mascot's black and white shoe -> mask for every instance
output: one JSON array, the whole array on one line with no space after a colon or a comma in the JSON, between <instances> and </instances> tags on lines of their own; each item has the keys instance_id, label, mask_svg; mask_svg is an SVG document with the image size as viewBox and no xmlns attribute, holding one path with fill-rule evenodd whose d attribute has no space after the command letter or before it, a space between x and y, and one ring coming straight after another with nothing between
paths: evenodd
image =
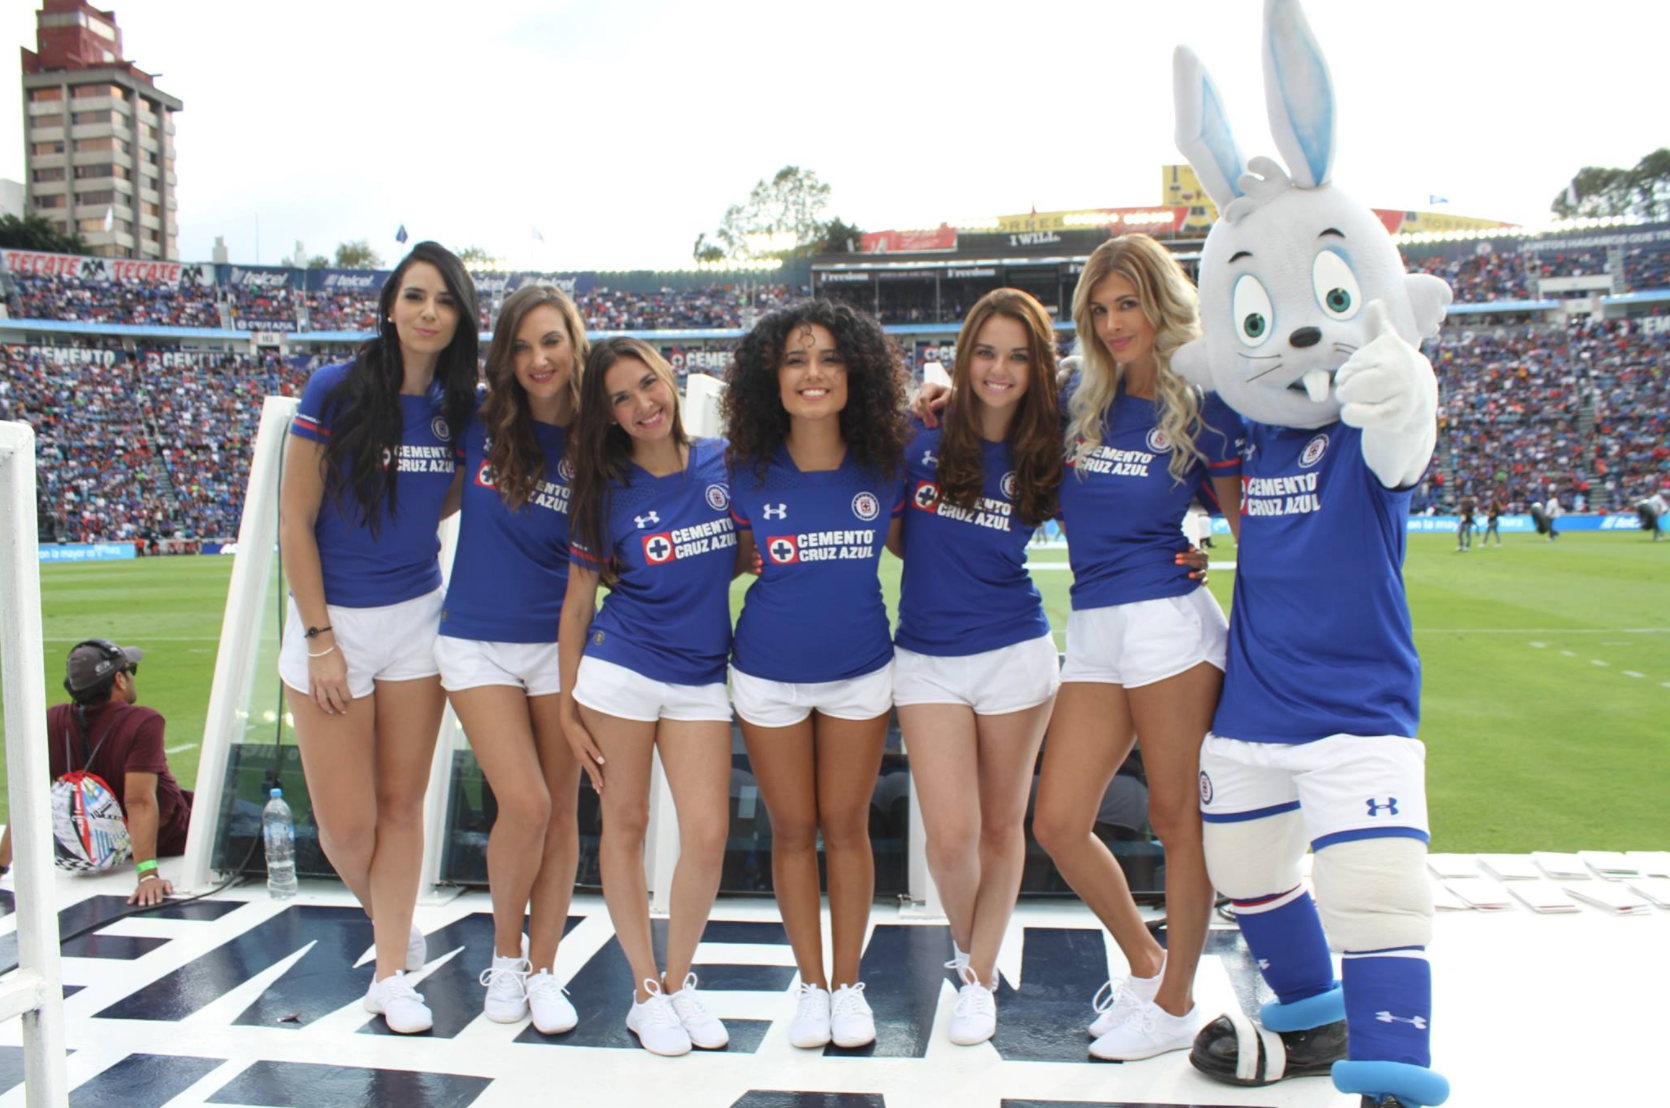
<instances>
[{"instance_id":1,"label":"mascot's black and white shoe","mask_svg":"<svg viewBox=\"0 0 1670 1108\"><path fill-rule=\"evenodd\" d=\"M1265 1086L1291 1077L1328 1076L1334 1063L1347 1057L1347 1029L1343 1019L1310 1029L1275 1032L1258 1025L1237 1010L1213 1021L1197 1035L1190 1052L1190 1063L1204 1075L1223 1082L1245 1086Z\"/></svg>"}]
</instances>

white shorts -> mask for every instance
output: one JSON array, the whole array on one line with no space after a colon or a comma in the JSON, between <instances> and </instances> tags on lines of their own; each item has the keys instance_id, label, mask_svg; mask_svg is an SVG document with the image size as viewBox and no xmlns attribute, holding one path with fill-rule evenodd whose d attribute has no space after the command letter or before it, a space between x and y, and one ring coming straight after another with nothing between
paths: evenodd
<instances>
[{"instance_id":1,"label":"white shorts","mask_svg":"<svg viewBox=\"0 0 1670 1108\"><path fill-rule=\"evenodd\" d=\"M1202 820L1211 823L1239 822L1299 810L1313 849L1352 839L1389 836L1429 839L1424 774L1424 746L1421 740L1398 736L1359 736L1339 734L1304 744L1249 742L1207 734L1201 749L1199 783Z\"/></svg>"},{"instance_id":2,"label":"white shorts","mask_svg":"<svg viewBox=\"0 0 1670 1108\"><path fill-rule=\"evenodd\" d=\"M926 655L895 646L894 702L899 706L926 704L966 705L979 715L998 715L1036 707L1054 697L1060 682L1060 662L1052 634L1045 634L1039 638L980 653L960 656Z\"/></svg>"},{"instance_id":3,"label":"white shorts","mask_svg":"<svg viewBox=\"0 0 1670 1108\"><path fill-rule=\"evenodd\" d=\"M834 718L853 720L868 720L887 713L893 704L893 665L892 661L870 673L844 680L815 683L787 683L751 676L730 667L731 689L737 715L746 722L759 727L776 728L790 726L807 719L813 710Z\"/></svg>"},{"instance_id":4,"label":"white shorts","mask_svg":"<svg viewBox=\"0 0 1670 1108\"><path fill-rule=\"evenodd\" d=\"M327 605L327 615L336 647L348 662L348 690L354 699L372 696L377 681L402 681L434 676L439 672L434 653L445 589L436 589L431 593L392 605L368 608L355 608ZM277 666L283 684L305 695L312 693L307 656L312 644L305 637L305 626L292 596L288 603L288 613Z\"/></svg>"},{"instance_id":5,"label":"white shorts","mask_svg":"<svg viewBox=\"0 0 1670 1108\"><path fill-rule=\"evenodd\" d=\"M1206 662L1221 670L1225 667L1227 620L1211 592L1201 586L1185 595L1072 611L1068 619L1066 658L1060 674L1061 681L1117 684L1132 689L1170 678Z\"/></svg>"},{"instance_id":6,"label":"white shorts","mask_svg":"<svg viewBox=\"0 0 1670 1108\"><path fill-rule=\"evenodd\" d=\"M619 718L643 722L653 722L663 719L679 721L731 721L731 711L724 682L696 685L659 682L621 665L583 655L575 680L574 696L579 703L594 710Z\"/></svg>"},{"instance_id":7,"label":"white shorts","mask_svg":"<svg viewBox=\"0 0 1670 1108\"><path fill-rule=\"evenodd\" d=\"M446 691L455 692L486 686L509 686L523 689L529 697L555 694L561 691L557 644L489 642L438 635L435 641L434 656Z\"/></svg>"}]
</instances>

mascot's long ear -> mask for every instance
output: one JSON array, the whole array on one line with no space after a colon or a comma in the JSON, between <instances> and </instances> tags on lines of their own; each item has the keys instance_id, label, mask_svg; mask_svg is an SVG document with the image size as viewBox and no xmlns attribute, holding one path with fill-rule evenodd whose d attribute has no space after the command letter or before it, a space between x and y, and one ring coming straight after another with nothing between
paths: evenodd
<instances>
[{"instance_id":1,"label":"mascot's long ear","mask_svg":"<svg viewBox=\"0 0 1670 1108\"><path fill-rule=\"evenodd\" d=\"M1327 64L1297 0L1265 0L1263 61L1267 109L1272 135L1296 186L1313 189L1328 183L1334 155L1336 128L1334 92Z\"/></svg>"},{"instance_id":2,"label":"mascot's long ear","mask_svg":"<svg viewBox=\"0 0 1670 1108\"><path fill-rule=\"evenodd\" d=\"M1174 105L1176 116L1176 144L1194 170L1203 187L1220 212L1243 193L1238 183L1244 170L1242 158L1222 108L1222 101L1205 68L1193 51L1180 45L1174 53Z\"/></svg>"},{"instance_id":3,"label":"mascot's long ear","mask_svg":"<svg viewBox=\"0 0 1670 1108\"><path fill-rule=\"evenodd\" d=\"M1453 293L1449 285L1440 278L1426 274L1407 274L1404 279L1418 336L1423 339L1432 338L1438 334L1448 306L1452 301Z\"/></svg>"},{"instance_id":4,"label":"mascot's long ear","mask_svg":"<svg viewBox=\"0 0 1670 1108\"><path fill-rule=\"evenodd\" d=\"M1172 352L1170 368L1187 382L1205 390L1213 390L1216 386L1212 379L1208 345L1203 337L1186 343Z\"/></svg>"}]
</instances>

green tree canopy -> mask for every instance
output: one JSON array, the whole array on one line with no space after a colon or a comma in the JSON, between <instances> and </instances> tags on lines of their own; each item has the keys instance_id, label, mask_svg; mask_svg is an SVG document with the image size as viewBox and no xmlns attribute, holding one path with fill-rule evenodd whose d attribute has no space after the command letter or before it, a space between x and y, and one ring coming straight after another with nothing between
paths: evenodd
<instances>
[{"instance_id":1,"label":"green tree canopy","mask_svg":"<svg viewBox=\"0 0 1670 1108\"><path fill-rule=\"evenodd\" d=\"M90 249L79 233L66 233L59 231L55 223L40 215L21 217L7 215L0 218L0 248L19 249L75 254L86 254Z\"/></svg>"},{"instance_id":2,"label":"green tree canopy","mask_svg":"<svg viewBox=\"0 0 1670 1108\"><path fill-rule=\"evenodd\" d=\"M362 239L342 243L336 248L334 264L336 268L347 269L377 269L383 266L383 260L377 252L371 248L367 240Z\"/></svg>"},{"instance_id":3,"label":"green tree canopy","mask_svg":"<svg viewBox=\"0 0 1670 1108\"><path fill-rule=\"evenodd\" d=\"M1562 218L1583 217L1623 217L1647 221L1670 219L1670 148L1661 148L1645 156L1631 168L1587 166L1580 169L1551 204L1551 211Z\"/></svg>"}]
</instances>

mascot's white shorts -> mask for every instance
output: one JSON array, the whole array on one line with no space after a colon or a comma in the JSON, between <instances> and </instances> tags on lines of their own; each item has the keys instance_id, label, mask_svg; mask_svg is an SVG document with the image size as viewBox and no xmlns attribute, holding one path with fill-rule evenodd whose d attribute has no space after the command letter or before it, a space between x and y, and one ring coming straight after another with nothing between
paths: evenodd
<instances>
[{"instance_id":1,"label":"mascot's white shorts","mask_svg":"<svg viewBox=\"0 0 1670 1108\"><path fill-rule=\"evenodd\" d=\"M1217 601L1205 587L1197 587L1184 595L1071 611L1066 632L1066 657L1059 676L1062 682L1112 683L1128 688L1142 687L1180 674L1206 662L1223 671L1226 657L1227 621Z\"/></svg>"},{"instance_id":2,"label":"mascot's white shorts","mask_svg":"<svg viewBox=\"0 0 1670 1108\"><path fill-rule=\"evenodd\" d=\"M1298 810L1313 850L1341 842L1387 836L1429 840L1424 773L1424 745L1417 739L1398 736L1334 735L1308 743L1288 744L1234 740L1208 733L1201 748L1199 785L1202 820L1207 823L1231 824Z\"/></svg>"}]
</instances>

